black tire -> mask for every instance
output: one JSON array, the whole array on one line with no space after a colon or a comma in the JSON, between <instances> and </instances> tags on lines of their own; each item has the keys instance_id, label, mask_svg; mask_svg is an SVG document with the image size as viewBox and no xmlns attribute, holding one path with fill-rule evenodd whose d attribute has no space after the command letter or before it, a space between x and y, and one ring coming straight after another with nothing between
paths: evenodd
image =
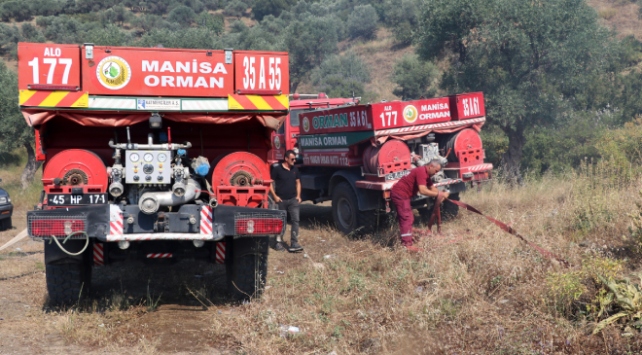
<instances>
[{"instance_id":1,"label":"black tire","mask_svg":"<svg viewBox=\"0 0 642 355\"><path fill-rule=\"evenodd\" d=\"M332 214L335 225L340 232L346 235L357 237L372 231L376 222L376 215L371 211L359 211L357 199L356 195L349 183L345 182L341 182L333 189L332 198Z\"/></svg>"},{"instance_id":2,"label":"black tire","mask_svg":"<svg viewBox=\"0 0 642 355\"><path fill-rule=\"evenodd\" d=\"M75 262L63 264L52 264L46 266L46 278L47 288L49 295L49 303L54 306L68 306L77 303L82 297L88 293L91 277L91 268L87 268L83 263Z\"/></svg>"},{"instance_id":3,"label":"black tire","mask_svg":"<svg viewBox=\"0 0 642 355\"><path fill-rule=\"evenodd\" d=\"M256 237L254 238L244 238L233 240L228 240L226 245L231 244L232 247L226 257L226 268L228 292L233 299L243 301L261 297L265 287L267 273L268 237Z\"/></svg>"},{"instance_id":4,"label":"black tire","mask_svg":"<svg viewBox=\"0 0 642 355\"><path fill-rule=\"evenodd\" d=\"M7 218L9 219L6 219L1 222L0 223L0 230L8 230L12 228L12 222L11 218Z\"/></svg>"},{"instance_id":5,"label":"black tire","mask_svg":"<svg viewBox=\"0 0 642 355\"><path fill-rule=\"evenodd\" d=\"M90 244L87 249L80 258L69 258L55 261L46 265L46 281L49 298L49 304L53 306L69 306L78 303L84 296L88 294L91 284L93 260L92 245ZM45 246L45 254L49 249Z\"/></svg>"}]
</instances>

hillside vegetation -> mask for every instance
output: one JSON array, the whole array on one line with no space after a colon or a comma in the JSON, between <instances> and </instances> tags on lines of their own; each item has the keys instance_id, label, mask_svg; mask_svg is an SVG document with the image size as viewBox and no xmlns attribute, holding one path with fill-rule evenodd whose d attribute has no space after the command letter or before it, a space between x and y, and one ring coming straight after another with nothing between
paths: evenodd
<instances>
[{"instance_id":1,"label":"hillside vegetation","mask_svg":"<svg viewBox=\"0 0 642 355\"><path fill-rule=\"evenodd\" d=\"M632 165L640 162L637 148L631 146L640 137L628 137L626 131L620 134L634 152L610 145L606 151L603 142L627 122L633 122L642 111L640 62L642 58L637 2L624 0L590 0L591 9L581 1L549 0L535 12L522 7L522 2L511 0L480 1L360 0L307 1L283 0L168 0L150 1L124 0L21 0L0 1L0 54L9 68L15 69L17 41L113 45L284 50L290 53L291 90L301 92L326 92L331 96L361 96L365 102L412 98L480 90L486 93L488 123L483 133L488 160L518 178L525 172L538 175L549 170L559 172L576 167L585 158L599 159L616 154ZM4 107L0 127L0 154L31 144L31 136L15 106ZM3 87L10 91L15 79L10 72L3 76ZM534 47L527 45L529 36L540 42ZM574 18L555 17L555 13L573 14ZM546 28L565 29L554 34ZM571 56L574 51L588 56ZM25 132L16 132L16 127L23 127ZM8 140L2 137L22 137Z\"/></svg>"}]
</instances>

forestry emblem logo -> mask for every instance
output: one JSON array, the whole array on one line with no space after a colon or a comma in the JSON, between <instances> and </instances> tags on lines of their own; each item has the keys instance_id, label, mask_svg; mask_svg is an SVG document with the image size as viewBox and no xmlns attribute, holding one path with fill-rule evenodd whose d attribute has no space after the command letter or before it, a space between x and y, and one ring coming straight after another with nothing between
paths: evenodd
<instances>
[{"instance_id":1,"label":"forestry emblem logo","mask_svg":"<svg viewBox=\"0 0 642 355\"><path fill-rule=\"evenodd\" d=\"M404 108L403 113L403 117L406 122L410 123L414 123L417 119L418 115L418 111L416 107L412 105L409 105Z\"/></svg>"},{"instance_id":2,"label":"forestry emblem logo","mask_svg":"<svg viewBox=\"0 0 642 355\"><path fill-rule=\"evenodd\" d=\"M120 57L116 56L110 56L101 60L98 65L96 71L97 77L100 83L106 88L112 90L118 90L126 86L129 82L131 78L131 68L127 61Z\"/></svg>"}]
</instances>

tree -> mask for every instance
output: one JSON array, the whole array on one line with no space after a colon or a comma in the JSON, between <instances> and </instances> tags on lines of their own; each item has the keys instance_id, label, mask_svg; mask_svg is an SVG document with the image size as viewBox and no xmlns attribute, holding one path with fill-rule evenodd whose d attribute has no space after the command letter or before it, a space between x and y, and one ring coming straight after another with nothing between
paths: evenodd
<instances>
[{"instance_id":1,"label":"tree","mask_svg":"<svg viewBox=\"0 0 642 355\"><path fill-rule=\"evenodd\" d=\"M432 87L432 83L438 75L438 69L430 62L423 62L418 59L416 55L406 55L399 60L395 65L392 76L392 81L398 86L393 90L393 94L398 96L405 100L419 99L421 97L429 97L434 95L436 91Z\"/></svg>"},{"instance_id":2,"label":"tree","mask_svg":"<svg viewBox=\"0 0 642 355\"><path fill-rule=\"evenodd\" d=\"M590 99L590 86L600 80L609 81L605 74L612 70L611 65L615 51L610 44L611 38L607 31L599 26L595 12L582 0L434 0L425 4L422 20L418 33L418 52L423 59L433 59L452 52L450 68L445 74L442 85L448 92L481 91L485 93L488 122L500 128L508 137L509 145L502 161L509 176L519 178L527 127L538 126L547 127L563 119L569 110L585 110L595 105Z\"/></svg>"},{"instance_id":3,"label":"tree","mask_svg":"<svg viewBox=\"0 0 642 355\"><path fill-rule=\"evenodd\" d=\"M246 26L242 21L238 20L231 24L230 32L224 37L226 47L232 47L247 50L267 50L284 51L284 46L282 40L282 36L280 36L271 32L268 27L263 25L250 27Z\"/></svg>"},{"instance_id":4,"label":"tree","mask_svg":"<svg viewBox=\"0 0 642 355\"><path fill-rule=\"evenodd\" d=\"M219 36L224 32L224 17L218 14L214 16L207 12L203 11L198 15L196 19L196 23L200 26L205 28Z\"/></svg>"},{"instance_id":5,"label":"tree","mask_svg":"<svg viewBox=\"0 0 642 355\"><path fill-rule=\"evenodd\" d=\"M224 15L229 16L233 16L239 18L243 16L246 12L248 8L248 6L243 2L239 0L235 0L231 2L225 7L225 8L223 12Z\"/></svg>"},{"instance_id":6,"label":"tree","mask_svg":"<svg viewBox=\"0 0 642 355\"><path fill-rule=\"evenodd\" d=\"M137 46L148 47L154 47L160 44L167 48L209 49L222 47L218 41L218 37L212 35L212 34L209 30L202 28L187 28L174 30L164 29L154 29L147 33L137 42Z\"/></svg>"},{"instance_id":7,"label":"tree","mask_svg":"<svg viewBox=\"0 0 642 355\"><path fill-rule=\"evenodd\" d=\"M82 25L76 19L66 16L56 16L46 28L44 34L47 39L57 43L82 43L80 36L82 33Z\"/></svg>"},{"instance_id":8,"label":"tree","mask_svg":"<svg viewBox=\"0 0 642 355\"><path fill-rule=\"evenodd\" d=\"M18 101L17 80L16 74L11 70L7 68L4 62L0 61L0 153L9 153L21 146L27 150L28 159L21 178L23 190L33 180L35 173L41 164L35 160L35 152L32 145L34 140L33 131L26 123L17 105Z\"/></svg>"},{"instance_id":9,"label":"tree","mask_svg":"<svg viewBox=\"0 0 642 355\"><path fill-rule=\"evenodd\" d=\"M143 14L137 17L132 20L132 25L136 26L142 30L142 33L146 33L150 31L155 28L161 27L160 24L164 21L160 16L152 14Z\"/></svg>"},{"instance_id":10,"label":"tree","mask_svg":"<svg viewBox=\"0 0 642 355\"><path fill-rule=\"evenodd\" d=\"M297 2L296 0L256 0L252 9L252 14L254 18L260 21L267 15L272 15L278 17L282 12L287 10Z\"/></svg>"},{"instance_id":11,"label":"tree","mask_svg":"<svg viewBox=\"0 0 642 355\"><path fill-rule=\"evenodd\" d=\"M20 32L16 26L10 26L0 22L0 55L6 55L11 53L15 53L17 47L17 43L21 40Z\"/></svg>"},{"instance_id":12,"label":"tree","mask_svg":"<svg viewBox=\"0 0 642 355\"><path fill-rule=\"evenodd\" d=\"M393 33L394 37L398 44L405 46L410 45L412 42L414 31L418 26L420 17L419 4L419 0L403 0L399 2L398 0L386 0L385 5L385 11L386 15L385 22L388 27L390 27Z\"/></svg>"},{"instance_id":13,"label":"tree","mask_svg":"<svg viewBox=\"0 0 642 355\"><path fill-rule=\"evenodd\" d=\"M121 29L120 27L113 25L109 25L104 28L99 27L89 31L83 32L81 37L85 43L94 43L95 45L118 46L126 46L132 43L132 37L130 33Z\"/></svg>"},{"instance_id":14,"label":"tree","mask_svg":"<svg viewBox=\"0 0 642 355\"><path fill-rule=\"evenodd\" d=\"M43 35L41 31L30 23L23 23L21 27L22 37L25 41L32 42L44 43L46 40Z\"/></svg>"},{"instance_id":15,"label":"tree","mask_svg":"<svg viewBox=\"0 0 642 355\"><path fill-rule=\"evenodd\" d=\"M30 21L32 18L31 8L27 5L22 2L18 1L8 1L3 3L0 9L1 17L3 22L8 22L12 19L19 22L26 21Z\"/></svg>"},{"instance_id":16,"label":"tree","mask_svg":"<svg viewBox=\"0 0 642 355\"><path fill-rule=\"evenodd\" d=\"M285 45L289 53L290 69L290 79L291 91L295 92L301 81L308 77L313 68L321 64L328 55L334 54L337 50L337 45L338 37L335 28L332 26L333 22L329 17L323 17L319 18L310 18L304 22L298 21L293 21L286 30L285 37Z\"/></svg>"},{"instance_id":17,"label":"tree","mask_svg":"<svg viewBox=\"0 0 642 355\"><path fill-rule=\"evenodd\" d=\"M369 5L358 5L360 6L355 6L353 12L348 17L348 23L347 27L349 36L352 38L358 38L360 37L366 40L370 40L376 38L376 34L378 19L377 13L373 6Z\"/></svg>"},{"instance_id":18,"label":"tree","mask_svg":"<svg viewBox=\"0 0 642 355\"><path fill-rule=\"evenodd\" d=\"M365 84L370 82L370 74L367 67L355 53L350 52L343 56L333 55L324 60L318 68L314 69L311 75L312 82L319 91L327 93L331 97L341 97L362 96L365 92Z\"/></svg>"},{"instance_id":19,"label":"tree","mask_svg":"<svg viewBox=\"0 0 642 355\"><path fill-rule=\"evenodd\" d=\"M186 27L190 26L194 22L196 18L196 13L190 8L186 6L182 5L175 8L169 13L168 18L169 21L174 22Z\"/></svg>"}]
</instances>

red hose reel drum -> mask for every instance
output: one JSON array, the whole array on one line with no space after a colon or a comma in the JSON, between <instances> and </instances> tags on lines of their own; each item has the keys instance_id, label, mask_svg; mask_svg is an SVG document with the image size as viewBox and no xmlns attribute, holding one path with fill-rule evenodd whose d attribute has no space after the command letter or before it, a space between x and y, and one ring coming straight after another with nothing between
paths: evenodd
<instances>
[{"instance_id":1,"label":"red hose reel drum","mask_svg":"<svg viewBox=\"0 0 642 355\"><path fill-rule=\"evenodd\" d=\"M248 207L252 207L267 206L267 200L270 182L271 182L269 169L265 161L252 153L244 152L233 152L218 158L213 164L214 168L212 172L212 186L219 204Z\"/></svg>"},{"instance_id":2,"label":"red hose reel drum","mask_svg":"<svg viewBox=\"0 0 642 355\"><path fill-rule=\"evenodd\" d=\"M484 155L482 140L479 134L476 130L468 128L457 133L450 137L445 148L451 152L448 156L448 160L452 162L459 162L461 166L469 166L481 164L483 163Z\"/></svg>"},{"instance_id":3,"label":"red hose reel drum","mask_svg":"<svg viewBox=\"0 0 642 355\"><path fill-rule=\"evenodd\" d=\"M394 139L386 142L381 147L368 146L365 150L363 156L363 165L366 173L375 174L382 176L394 172L411 169L411 153L409 148L405 142Z\"/></svg>"},{"instance_id":4,"label":"red hose reel drum","mask_svg":"<svg viewBox=\"0 0 642 355\"><path fill-rule=\"evenodd\" d=\"M53 156L45 165L42 179L45 192L50 193L71 193L71 188L82 188L84 193L92 192L101 193L106 192L108 185L108 178L106 166L98 155L88 150L74 149L68 149L60 152Z\"/></svg>"}]
</instances>

